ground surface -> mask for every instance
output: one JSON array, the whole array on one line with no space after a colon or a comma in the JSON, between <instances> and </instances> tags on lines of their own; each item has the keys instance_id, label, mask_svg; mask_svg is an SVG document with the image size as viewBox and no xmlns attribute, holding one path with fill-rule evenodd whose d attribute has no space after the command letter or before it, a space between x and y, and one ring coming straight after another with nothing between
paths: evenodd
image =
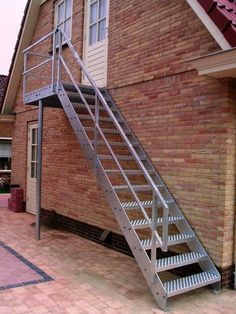
<instances>
[{"instance_id":1,"label":"ground surface","mask_svg":"<svg viewBox=\"0 0 236 314\"><path fill-rule=\"evenodd\" d=\"M163 313L156 305L138 268L134 259L62 230L57 230L42 228L42 240L38 242L34 240L34 228L31 224L35 220L32 215L24 213L12 213L6 209L0 208L0 240L16 251L29 261L41 269L55 280L53 281L29 285L6 290L0 291L0 314L22 313L35 314L44 314L48 313L61 314L78 314L83 313L100 314L146 314ZM211 294L208 289L203 288L196 291L172 298L169 303L170 307L170 314L231 314L236 313L236 292L232 290L225 290L219 295Z\"/></svg>"},{"instance_id":2,"label":"ground surface","mask_svg":"<svg viewBox=\"0 0 236 314\"><path fill-rule=\"evenodd\" d=\"M7 208L8 204L8 198L10 198L10 194L6 194L8 193L4 194L0 194L0 208Z\"/></svg>"}]
</instances>

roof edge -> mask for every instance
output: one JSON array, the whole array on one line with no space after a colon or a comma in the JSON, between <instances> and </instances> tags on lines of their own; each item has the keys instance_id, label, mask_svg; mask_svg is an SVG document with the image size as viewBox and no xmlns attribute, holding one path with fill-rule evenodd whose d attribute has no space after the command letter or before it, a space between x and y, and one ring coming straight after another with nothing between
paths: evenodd
<instances>
[{"instance_id":1,"label":"roof edge","mask_svg":"<svg viewBox=\"0 0 236 314\"><path fill-rule=\"evenodd\" d=\"M37 20L38 15L41 2L33 0L28 0L25 9L21 25L12 60L10 67L8 78L7 88L6 88L1 110L1 114L10 114L12 111L14 106L14 102L17 94L18 88L21 78L23 66L23 58L22 51L30 44L33 34Z\"/></svg>"},{"instance_id":2,"label":"roof edge","mask_svg":"<svg viewBox=\"0 0 236 314\"><path fill-rule=\"evenodd\" d=\"M218 43L222 50L227 50L232 48L231 46L222 33L203 8L197 0L186 0L187 2L199 18L204 25L205 26L216 41Z\"/></svg>"}]
</instances>

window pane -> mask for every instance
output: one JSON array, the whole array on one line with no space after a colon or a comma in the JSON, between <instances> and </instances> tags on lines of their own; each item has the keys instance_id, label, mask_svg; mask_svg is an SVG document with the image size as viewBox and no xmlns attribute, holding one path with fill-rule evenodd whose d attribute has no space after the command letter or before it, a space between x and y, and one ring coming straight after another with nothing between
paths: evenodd
<instances>
[{"instance_id":1,"label":"window pane","mask_svg":"<svg viewBox=\"0 0 236 314\"><path fill-rule=\"evenodd\" d=\"M107 0L100 0L99 9L99 19L104 18L102 17L106 17L106 12Z\"/></svg>"},{"instance_id":2,"label":"window pane","mask_svg":"<svg viewBox=\"0 0 236 314\"><path fill-rule=\"evenodd\" d=\"M66 33L69 38L70 38L71 29L70 31L71 25L71 19L69 19L65 22L64 27L65 33Z\"/></svg>"},{"instance_id":3,"label":"window pane","mask_svg":"<svg viewBox=\"0 0 236 314\"><path fill-rule=\"evenodd\" d=\"M65 18L71 17L72 9L72 0L66 0L66 5L65 14Z\"/></svg>"},{"instance_id":4,"label":"window pane","mask_svg":"<svg viewBox=\"0 0 236 314\"><path fill-rule=\"evenodd\" d=\"M98 25L98 41L100 41L104 39L105 39L106 35L106 19L105 19L101 21L100 21Z\"/></svg>"},{"instance_id":5,"label":"window pane","mask_svg":"<svg viewBox=\"0 0 236 314\"><path fill-rule=\"evenodd\" d=\"M37 144L37 129L32 129L32 144Z\"/></svg>"},{"instance_id":6,"label":"window pane","mask_svg":"<svg viewBox=\"0 0 236 314\"><path fill-rule=\"evenodd\" d=\"M90 26L89 37L89 44L91 45L97 42L97 24L96 24L92 26Z\"/></svg>"},{"instance_id":7,"label":"window pane","mask_svg":"<svg viewBox=\"0 0 236 314\"><path fill-rule=\"evenodd\" d=\"M31 163L31 178L35 178L36 173L35 172L35 163Z\"/></svg>"},{"instance_id":8,"label":"window pane","mask_svg":"<svg viewBox=\"0 0 236 314\"><path fill-rule=\"evenodd\" d=\"M36 146L32 146L31 153L31 161L36 161Z\"/></svg>"},{"instance_id":9,"label":"window pane","mask_svg":"<svg viewBox=\"0 0 236 314\"><path fill-rule=\"evenodd\" d=\"M64 8L64 2L62 2L62 3L58 5L58 15L57 24L59 24L63 21L65 16L64 11L65 13Z\"/></svg>"},{"instance_id":10,"label":"window pane","mask_svg":"<svg viewBox=\"0 0 236 314\"><path fill-rule=\"evenodd\" d=\"M98 8L98 2L96 2L90 6L90 24L92 24L97 21L98 17L97 18Z\"/></svg>"}]
</instances>

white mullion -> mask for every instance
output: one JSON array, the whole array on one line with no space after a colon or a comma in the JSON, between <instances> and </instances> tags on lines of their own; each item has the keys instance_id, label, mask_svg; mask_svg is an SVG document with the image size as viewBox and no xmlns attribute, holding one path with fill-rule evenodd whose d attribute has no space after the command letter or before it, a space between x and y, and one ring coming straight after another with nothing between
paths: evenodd
<instances>
[{"instance_id":1,"label":"white mullion","mask_svg":"<svg viewBox=\"0 0 236 314\"><path fill-rule=\"evenodd\" d=\"M99 25L98 27L99 14L100 0L97 0L98 5L97 6L97 19L96 24L97 22L97 28L96 26L97 30L96 43L98 43L99 33Z\"/></svg>"}]
</instances>

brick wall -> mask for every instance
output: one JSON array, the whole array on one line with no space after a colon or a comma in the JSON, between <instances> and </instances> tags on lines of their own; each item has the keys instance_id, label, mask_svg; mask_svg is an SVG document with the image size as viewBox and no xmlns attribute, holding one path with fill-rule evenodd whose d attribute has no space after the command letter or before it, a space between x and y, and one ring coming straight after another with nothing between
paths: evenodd
<instances>
[{"instance_id":1,"label":"brick wall","mask_svg":"<svg viewBox=\"0 0 236 314\"><path fill-rule=\"evenodd\" d=\"M5 122L1 121L0 124L0 137L12 137L13 129L13 123L7 122Z\"/></svg>"},{"instance_id":2,"label":"brick wall","mask_svg":"<svg viewBox=\"0 0 236 314\"><path fill-rule=\"evenodd\" d=\"M219 50L218 45L185 1L130 0L127 4L120 0L112 0L110 4L109 49L108 56L108 86L116 102L157 169L160 173L188 219L218 267L226 267L232 265L234 204L235 126L235 80L217 80L200 76L185 61L192 58ZM120 232L112 214L81 150L63 112L59 109L45 109L43 160L43 201L42 206L46 209L53 209L62 214L102 228ZM26 183L27 122L37 120L37 110L28 106L22 106L22 92L20 88L15 106L17 112L13 145L13 183L20 183L25 189ZM72 41L81 55L82 53L83 23L83 0L74 0L73 28ZM43 36L53 28L53 1L46 1L41 10L33 41ZM71 66L79 80L80 73L71 59Z\"/></svg>"},{"instance_id":3,"label":"brick wall","mask_svg":"<svg viewBox=\"0 0 236 314\"><path fill-rule=\"evenodd\" d=\"M185 1L129 1L129 5L124 7L123 1L111 1L109 39L108 84L113 96L126 119L164 180L205 247L217 265L221 267L232 265L235 179L234 175L235 153L235 97L232 92L235 85L235 80L217 80L205 77L199 77L196 71L186 64L186 60L218 51L219 47Z\"/></svg>"}]
</instances>

